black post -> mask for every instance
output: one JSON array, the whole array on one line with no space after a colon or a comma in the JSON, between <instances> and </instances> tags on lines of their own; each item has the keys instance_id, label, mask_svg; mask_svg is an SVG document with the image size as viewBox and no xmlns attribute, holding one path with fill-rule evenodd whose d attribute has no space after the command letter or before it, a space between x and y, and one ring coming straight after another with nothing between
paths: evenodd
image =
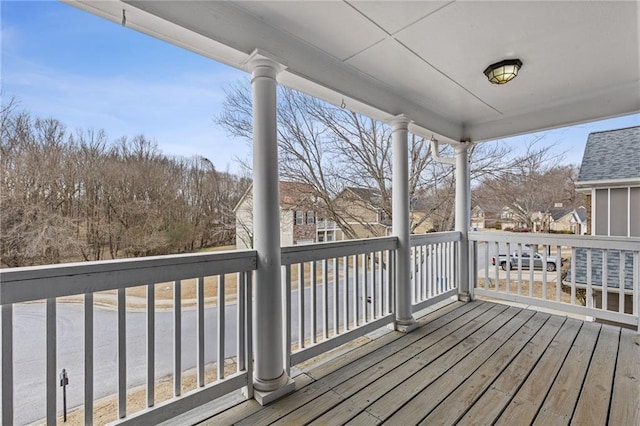
<instances>
[{"instance_id":1,"label":"black post","mask_svg":"<svg viewBox=\"0 0 640 426\"><path fill-rule=\"evenodd\" d=\"M63 369L60 375L60 385L63 389L63 422L67 422L67 413L66 392L66 387L69 383L67 373L65 369Z\"/></svg>"}]
</instances>

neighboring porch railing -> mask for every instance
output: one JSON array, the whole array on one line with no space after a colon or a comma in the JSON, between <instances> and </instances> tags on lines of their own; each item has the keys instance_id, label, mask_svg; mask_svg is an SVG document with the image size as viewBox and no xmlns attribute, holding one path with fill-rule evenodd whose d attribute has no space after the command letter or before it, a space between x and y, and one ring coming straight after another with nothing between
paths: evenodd
<instances>
[{"instance_id":1,"label":"neighboring porch railing","mask_svg":"<svg viewBox=\"0 0 640 426\"><path fill-rule=\"evenodd\" d=\"M475 287L473 291L477 295L517 302L634 326L640 326L640 238L559 235L547 234L523 234L496 232L469 232L469 239L473 255L470 267ZM536 264L536 252L541 255Z\"/></svg>"}]
</instances>

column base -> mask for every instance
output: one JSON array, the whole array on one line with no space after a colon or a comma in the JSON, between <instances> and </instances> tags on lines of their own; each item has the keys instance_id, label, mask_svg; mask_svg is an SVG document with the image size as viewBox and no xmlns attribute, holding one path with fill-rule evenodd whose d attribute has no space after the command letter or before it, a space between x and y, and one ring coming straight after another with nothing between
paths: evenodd
<instances>
[{"instance_id":1,"label":"column base","mask_svg":"<svg viewBox=\"0 0 640 426\"><path fill-rule=\"evenodd\" d=\"M406 334L418 328L419 324L415 321L416 320L412 318L408 320L396 320L395 325L395 330Z\"/></svg>"},{"instance_id":2,"label":"column base","mask_svg":"<svg viewBox=\"0 0 640 426\"><path fill-rule=\"evenodd\" d=\"M458 300L464 302L468 302L472 301L472 298L470 293L466 292L467 293L459 293L458 296Z\"/></svg>"},{"instance_id":3,"label":"column base","mask_svg":"<svg viewBox=\"0 0 640 426\"><path fill-rule=\"evenodd\" d=\"M286 378L286 380L282 386L270 391L261 391L254 388L253 396L256 401L262 406L267 405L295 391L295 381L287 376L286 373L282 373Z\"/></svg>"}]
</instances>

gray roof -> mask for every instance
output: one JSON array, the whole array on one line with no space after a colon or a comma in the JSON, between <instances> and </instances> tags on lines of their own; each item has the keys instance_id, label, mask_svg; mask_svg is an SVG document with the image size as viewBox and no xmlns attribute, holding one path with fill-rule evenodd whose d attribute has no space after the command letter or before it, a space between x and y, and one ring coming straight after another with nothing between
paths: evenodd
<instances>
[{"instance_id":1,"label":"gray roof","mask_svg":"<svg viewBox=\"0 0 640 426\"><path fill-rule=\"evenodd\" d=\"M592 133L588 137L577 183L590 181L640 178L640 126Z\"/></svg>"},{"instance_id":2,"label":"gray roof","mask_svg":"<svg viewBox=\"0 0 640 426\"><path fill-rule=\"evenodd\" d=\"M574 211L574 207L554 207L549 210L549 213L553 219L554 220L556 221L560 219L570 213Z\"/></svg>"}]
</instances>

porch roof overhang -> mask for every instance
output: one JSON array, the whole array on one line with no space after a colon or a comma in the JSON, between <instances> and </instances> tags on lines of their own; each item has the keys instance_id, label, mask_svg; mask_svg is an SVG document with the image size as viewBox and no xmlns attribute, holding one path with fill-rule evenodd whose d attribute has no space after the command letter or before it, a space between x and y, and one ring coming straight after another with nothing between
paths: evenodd
<instances>
[{"instance_id":1,"label":"porch roof overhang","mask_svg":"<svg viewBox=\"0 0 640 426\"><path fill-rule=\"evenodd\" d=\"M126 26L240 69L247 69L247 59L258 48L287 67L278 77L280 83L372 117L386 121L401 113L412 119L411 132L427 137L434 136L444 141L482 141L640 112L640 3L633 1L492 2L478 1L433 1L411 2L373 1L259 1L116 1L62 0L121 24L126 15ZM506 85L491 85L482 72L490 64L507 58L520 58L524 64L518 77Z\"/></svg>"}]
</instances>

